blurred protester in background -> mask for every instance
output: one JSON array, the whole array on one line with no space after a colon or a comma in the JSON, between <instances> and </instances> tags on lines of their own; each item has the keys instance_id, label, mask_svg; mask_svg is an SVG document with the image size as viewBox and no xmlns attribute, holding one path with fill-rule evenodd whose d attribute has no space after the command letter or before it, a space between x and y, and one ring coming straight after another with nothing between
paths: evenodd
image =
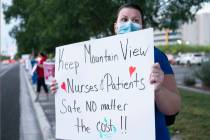
<instances>
[{"instance_id":1,"label":"blurred protester in background","mask_svg":"<svg viewBox=\"0 0 210 140\"><path fill-rule=\"evenodd\" d=\"M32 79L32 83L33 85L37 84L37 70L36 72L37 66L37 60L35 59L33 54L31 55L31 59L32 73L31 71Z\"/></svg>"},{"instance_id":2,"label":"blurred protester in background","mask_svg":"<svg viewBox=\"0 0 210 140\"><path fill-rule=\"evenodd\" d=\"M43 52L39 53L39 58L40 58L37 64L37 69L36 69L38 77L37 82L37 96L35 100L36 101L40 100L39 99L40 91L41 91L41 87L43 86L45 93L47 97L48 100L48 95L49 91L48 93L48 88L46 84L45 85L44 72L43 63L47 60L47 56L43 53L41 53Z\"/></svg>"}]
</instances>

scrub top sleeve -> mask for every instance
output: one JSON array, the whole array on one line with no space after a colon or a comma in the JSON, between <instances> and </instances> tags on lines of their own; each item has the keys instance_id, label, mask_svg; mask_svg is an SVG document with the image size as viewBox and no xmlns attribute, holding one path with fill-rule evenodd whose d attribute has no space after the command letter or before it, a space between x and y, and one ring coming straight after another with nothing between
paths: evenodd
<instances>
[{"instance_id":1,"label":"scrub top sleeve","mask_svg":"<svg viewBox=\"0 0 210 140\"><path fill-rule=\"evenodd\" d=\"M155 55L154 53L155 57L155 62L160 64L161 69L163 70L164 74L174 74L174 73L168 60L167 56L161 51L155 47L154 51Z\"/></svg>"}]
</instances>

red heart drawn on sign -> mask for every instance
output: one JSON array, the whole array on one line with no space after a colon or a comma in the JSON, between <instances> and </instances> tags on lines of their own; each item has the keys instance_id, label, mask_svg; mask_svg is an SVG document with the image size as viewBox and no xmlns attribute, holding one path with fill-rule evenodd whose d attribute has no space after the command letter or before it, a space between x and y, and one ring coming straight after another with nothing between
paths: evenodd
<instances>
[{"instance_id":1,"label":"red heart drawn on sign","mask_svg":"<svg viewBox=\"0 0 210 140\"><path fill-rule=\"evenodd\" d=\"M65 82L62 82L61 87L64 91L65 90L66 93L66 87Z\"/></svg>"},{"instance_id":2,"label":"red heart drawn on sign","mask_svg":"<svg viewBox=\"0 0 210 140\"><path fill-rule=\"evenodd\" d=\"M130 78L136 69L136 67L132 66L129 67Z\"/></svg>"}]
</instances>

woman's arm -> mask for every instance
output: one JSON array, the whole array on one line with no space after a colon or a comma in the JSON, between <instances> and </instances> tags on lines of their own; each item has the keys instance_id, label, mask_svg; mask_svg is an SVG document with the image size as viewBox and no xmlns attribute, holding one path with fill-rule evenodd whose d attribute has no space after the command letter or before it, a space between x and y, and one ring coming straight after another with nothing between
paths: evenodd
<instances>
[{"instance_id":1,"label":"woman's arm","mask_svg":"<svg viewBox=\"0 0 210 140\"><path fill-rule=\"evenodd\" d=\"M170 75L165 75L164 78L162 85L159 90L155 92L155 98L156 104L160 111L166 115L173 115L180 111L181 103L181 98L176 86L176 84L174 76L172 74Z\"/></svg>"},{"instance_id":2,"label":"woman's arm","mask_svg":"<svg viewBox=\"0 0 210 140\"><path fill-rule=\"evenodd\" d=\"M150 77L150 81L152 85L153 84L155 88L155 101L158 108L163 114L168 115L173 115L179 112L181 104L181 98L179 92L178 92L174 76L173 74L169 74L165 75L164 74L160 67L160 65L156 63L156 64L153 65L152 70Z\"/></svg>"},{"instance_id":3,"label":"woman's arm","mask_svg":"<svg viewBox=\"0 0 210 140\"><path fill-rule=\"evenodd\" d=\"M37 64L38 67L43 68L43 64Z\"/></svg>"}]
</instances>

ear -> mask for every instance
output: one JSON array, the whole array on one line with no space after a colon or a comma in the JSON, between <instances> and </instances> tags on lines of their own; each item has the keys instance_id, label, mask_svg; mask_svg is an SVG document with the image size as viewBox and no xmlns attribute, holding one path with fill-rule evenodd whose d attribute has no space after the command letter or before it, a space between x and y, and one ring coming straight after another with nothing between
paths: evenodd
<instances>
[{"instance_id":1,"label":"ear","mask_svg":"<svg viewBox=\"0 0 210 140\"><path fill-rule=\"evenodd\" d=\"M114 30L115 34L117 34L118 26L117 28L117 23L115 21L114 26Z\"/></svg>"}]
</instances>

